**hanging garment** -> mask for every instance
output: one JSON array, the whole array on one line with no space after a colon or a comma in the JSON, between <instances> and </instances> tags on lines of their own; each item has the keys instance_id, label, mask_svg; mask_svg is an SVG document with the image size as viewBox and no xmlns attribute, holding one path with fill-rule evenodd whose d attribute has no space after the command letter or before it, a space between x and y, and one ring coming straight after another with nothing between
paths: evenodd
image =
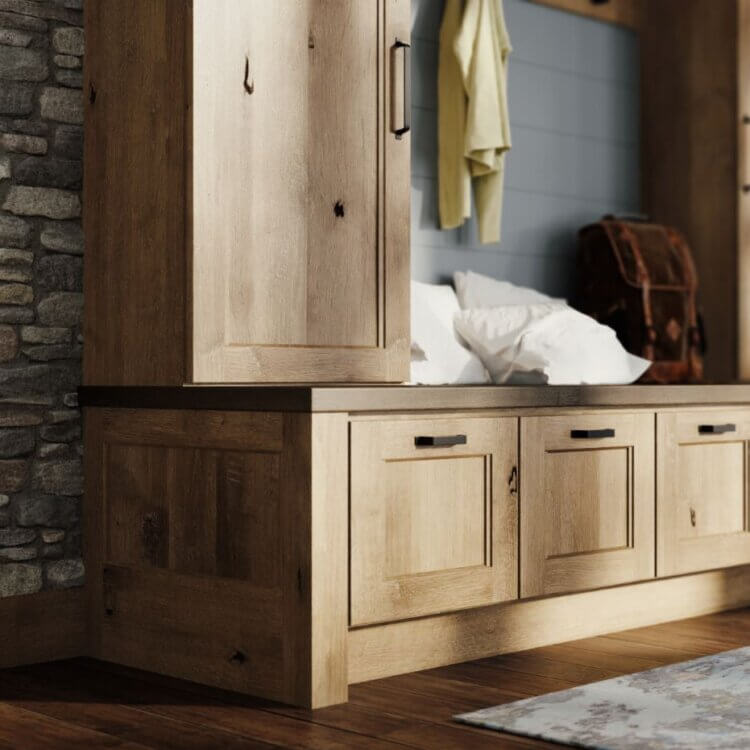
<instances>
[{"instance_id":1,"label":"hanging garment","mask_svg":"<svg viewBox=\"0 0 750 750\"><path fill-rule=\"evenodd\" d=\"M451 229L461 225L471 216L471 187L473 179L478 217L479 235L481 243L500 242L505 155L511 146L507 101L507 65L511 46L503 15L502 0L446 0L440 35L438 90L439 206L441 229Z\"/></svg>"}]
</instances>

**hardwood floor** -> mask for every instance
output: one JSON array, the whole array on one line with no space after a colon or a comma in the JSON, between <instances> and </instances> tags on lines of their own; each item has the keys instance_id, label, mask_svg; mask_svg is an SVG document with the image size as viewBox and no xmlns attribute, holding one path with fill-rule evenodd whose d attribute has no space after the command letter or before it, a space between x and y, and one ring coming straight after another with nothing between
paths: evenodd
<instances>
[{"instance_id":1,"label":"hardwood floor","mask_svg":"<svg viewBox=\"0 0 750 750\"><path fill-rule=\"evenodd\" d=\"M750 608L639 629L352 686L349 704L316 711L296 709L206 689L190 684L82 659L0 671L0 748L46 749L99 748L179 750L301 748L320 750L400 748L539 748L560 746L470 728L450 721L453 714L523 698L735 648L750 644Z\"/></svg>"}]
</instances>

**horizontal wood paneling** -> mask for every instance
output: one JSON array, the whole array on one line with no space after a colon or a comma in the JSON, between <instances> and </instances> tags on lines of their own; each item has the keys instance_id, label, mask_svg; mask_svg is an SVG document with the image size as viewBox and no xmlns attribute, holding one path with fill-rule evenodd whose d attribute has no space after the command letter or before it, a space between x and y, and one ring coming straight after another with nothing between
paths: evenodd
<instances>
[{"instance_id":1,"label":"horizontal wood paneling","mask_svg":"<svg viewBox=\"0 0 750 750\"><path fill-rule=\"evenodd\" d=\"M426 282L448 278L454 270L467 268L538 288L558 296L568 296L573 287L575 235L579 227L607 213L638 212L640 205L639 94L638 44L634 31L518 0L505 0L505 14L513 46L509 70L509 101L513 146L508 158L501 244L480 246L474 220L457 230L440 231L437 210L437 41L443 3L432 0L413 1L413 42L414 136L412 140L412 277Z\"/></svg>"}]
</instances>

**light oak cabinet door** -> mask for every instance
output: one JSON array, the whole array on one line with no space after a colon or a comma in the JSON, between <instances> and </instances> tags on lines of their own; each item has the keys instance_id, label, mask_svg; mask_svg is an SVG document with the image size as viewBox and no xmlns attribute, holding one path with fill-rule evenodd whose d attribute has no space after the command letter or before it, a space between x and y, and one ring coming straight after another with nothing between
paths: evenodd
<instances>
[{"instance_id":1,"label":"light oak cabinet door","mask_svg":"<svg viewBox=\"0 0 750 750\"><path fill-rule=\"evenodd\" d=\"M408 378L409 334L410 133L399 133L405 123L404 106L408 96L408 49L410 21L409 0L193 0L192 205L193 382L304 381L401 381Z\"/></svg>"},{"instance_id":2,"label":"light oak cabinet door","mask_svg":"<svg viewBox=\"0 0 750 750\"><path fill-rule=\"evenodd\" d=\"M361 421L351 425L351 625L363 625L469 608L517 598L517 420L513 418L464 418L454 419Z\"/></svg>"},{"instance_id":3,"label":"light oak cabinet door","mask_svg":"<svg viewBox=\"0 0 750 750\"><path fill-rule=\"evenodd\" d=\"M750 520L748 516L748 446L750 439L750 408L727 410L702 410L682 412L660 413L657 417L657 532L657 571L660 577L750 563Z\"/></svg>"},{"instance_id":4,"label":"light oak cabinet door","mask_svg":"<svg viewBox=\"0 0 750 750\"><path fill-rule=\"evenodd\" d=\"M520 503L521 597L530 597L600 588L654 577L654 414L608 414L600 412L565 416L521 418L521 499Z\"/></svg>"}]
</instances>

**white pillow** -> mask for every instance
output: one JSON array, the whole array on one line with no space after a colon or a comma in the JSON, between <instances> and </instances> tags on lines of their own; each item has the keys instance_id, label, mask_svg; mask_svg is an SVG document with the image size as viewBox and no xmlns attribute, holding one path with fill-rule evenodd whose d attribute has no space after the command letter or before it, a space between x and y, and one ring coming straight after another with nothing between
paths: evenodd
<instances>
[{"instance_id":1,"label":"white pillow","mask_svg":"<svg viewBox=\"0 0 750 750\"><path fill-rule=\"evenodd\" d=\"M411 329L412 333L411 374L412 382L423 384L471 383L489 383L488 374L478 357L463 345L455 331L454 316L461 311L455 293L449 285L432 285L411 281Z\"/></svg>"},{"instance_id":2,"label":"white pillow","mask_svg":"<svg viewBox=\"0 0 750 750\"><path fill-rule=\"evenodd\" d=\"M612 329L561 303L544 303L532 305L515 305L462 311L456 318L456 328L482 360L496 383L568 385L589 384L628 384L638 379L650 365L649 361L630 354L623 348Z\"/></svg>"},{"instance_id":3,"label":"white pillow","mask_svg":"<svg viewBox=\"0 0 750 750\"><path fill-rule=\"evenodd\" d=\"M524 305L563 300L555 300L547 295L532 289L515 285L506 281L502 281L470 271L454 273L454 284L461 309L467 309L519 304Z\"/></svg>"}]
</instances>

